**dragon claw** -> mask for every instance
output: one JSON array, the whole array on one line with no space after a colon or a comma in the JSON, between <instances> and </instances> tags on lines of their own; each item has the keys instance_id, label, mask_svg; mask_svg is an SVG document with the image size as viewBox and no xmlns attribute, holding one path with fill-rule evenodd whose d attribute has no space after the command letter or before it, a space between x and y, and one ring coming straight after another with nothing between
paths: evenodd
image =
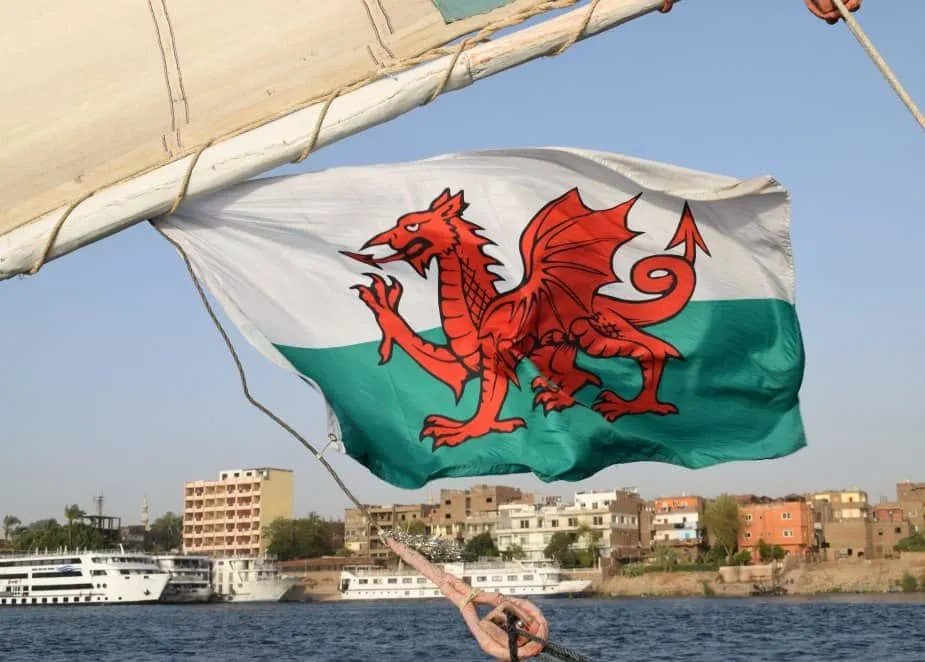
<instances>
[{"instance_id":1,"label":"dragon claw","mask_svg":"<svg viewBox=\"0 0 925 662\"><path fill-rule=\"evenodd\" d=\"M467 421L461 421L438 415L430 415L425 419L420 436L421 441L428 437L434 437L433 451L442 446L457 446L471 439L483 436L490 433L509 433L527 424L523 419L517 418L489 421L484 419L474 418Z\"/></svg>"},{"instance_id":2,"label":"dragon claw","mask_svg":"<svg viewBox=\"0 0 925 662\"><path fill-rule=\"evenodd\" d=\"M624 415L628 415L650 413L658 415L678 414L678 409L674 404L660 402L647 394L642 394L633 400L625 400L613 392L605 390L601 392L597 403L593 406L594 410L601 414L607 421L612 422Z\"/></svg>"}]
</instances>

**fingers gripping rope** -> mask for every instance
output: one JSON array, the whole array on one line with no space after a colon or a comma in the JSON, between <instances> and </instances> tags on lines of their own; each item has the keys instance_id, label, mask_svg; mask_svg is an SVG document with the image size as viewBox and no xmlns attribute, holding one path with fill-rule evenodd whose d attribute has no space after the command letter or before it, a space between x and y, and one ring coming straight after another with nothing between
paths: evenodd
<instances>
[{"instance_id":1,"label":"fingers gripping rope","mask_svg":"<svg viewBox=\"0 0 925 662\"><path fill-rule=\"evenodd\" d=\"M463 581L435 566L414 550L388 536L383 536L383 542L398 556L435 584L443 594L458 607L468 628L484 652L499 660L511 662L537 656L544 650L542 642L548 638L548 623L538 608L528 601L492 592L484 592L473 589ZM478 604L494 607L488 615L480 619L476 608ZM526 637L518 634L511 639L512 622L534 638Z\"/></svg>"},{"instance_id":2,"label":"fingers gripping rope","mask_svg":"<svg viewBox=\"0 0 925 662\"><path fill-rule=\"evenodd\" d=\"M816 16L824 20L831 25L837 23L842 17L838 7L832 0L805 0L806 7ZM845 0L844 5L849 12L855 12L860 8L862 0Z\"/></svg>"}]
</instances>

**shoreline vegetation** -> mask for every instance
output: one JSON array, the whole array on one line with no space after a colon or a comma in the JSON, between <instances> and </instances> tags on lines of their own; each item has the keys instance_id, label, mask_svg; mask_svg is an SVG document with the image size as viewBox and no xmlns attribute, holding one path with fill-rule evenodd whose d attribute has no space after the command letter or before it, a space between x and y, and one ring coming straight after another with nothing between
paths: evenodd
<instances>
[{"instance_id":1,"label":"shoreline vegetation","mask_svg":"<svg viewBox=\"0 0 925 662\"><path fill-rule=\"evenodd\" d=\"M922 594L925 598L925 552L903 553L896 559L818 561L812 562L796 561L784 562L779 565L777 584L786 590L787 596L815 596L845 594ZM767 587L772 584L773 565L723 567L713 570L677 568L668 571L647 569L646 573L636 576L617 575L604 577L597 571L589 596L602 598L705 597L749 597L756 585ZM571 575L588 577L590 571L578 571Z\"/></svg>"}]
</instances>

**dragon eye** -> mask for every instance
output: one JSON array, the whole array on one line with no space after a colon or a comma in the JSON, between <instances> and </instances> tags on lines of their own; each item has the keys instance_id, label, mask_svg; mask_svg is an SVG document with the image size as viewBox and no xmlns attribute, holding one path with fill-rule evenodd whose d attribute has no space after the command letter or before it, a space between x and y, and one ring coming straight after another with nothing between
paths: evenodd
<instances>
[{"instance_id":1,"label":"dragon eye","mask_svg":"<svg viewBox=\"0 0 925 662\"><path fill-rule=\"evenodd\" d=\"M419 228L419 224L417 223L412 223L414 224L409 224L405 226L405 229L410 232L416 232Z\"/></svg>"}]
</instances>

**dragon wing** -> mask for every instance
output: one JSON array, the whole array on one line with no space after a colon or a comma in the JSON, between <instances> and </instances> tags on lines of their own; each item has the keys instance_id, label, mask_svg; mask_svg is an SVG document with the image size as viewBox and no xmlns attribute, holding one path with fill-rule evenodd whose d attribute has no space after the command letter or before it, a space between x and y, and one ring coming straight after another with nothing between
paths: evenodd
<instances>
[{"instance_id":1,"label":"dragon wing","mask_svg":"<svg viewBox=\"0 0 925 662\"><path fill-rule=\"evenodd\" d=\"M629 229L626 218L638 195L610 209L591 210L582 200L576 187L542 208L528 224L521 237L520 248L524 261L523 282L509 294L519 299L521 325L540 338L550 331L560 331L567 334L574 319L591 316L593 298L600 287L620 281L613 269L613 259L617 248L640 234Z\"/></svg>"}]
</instances>

